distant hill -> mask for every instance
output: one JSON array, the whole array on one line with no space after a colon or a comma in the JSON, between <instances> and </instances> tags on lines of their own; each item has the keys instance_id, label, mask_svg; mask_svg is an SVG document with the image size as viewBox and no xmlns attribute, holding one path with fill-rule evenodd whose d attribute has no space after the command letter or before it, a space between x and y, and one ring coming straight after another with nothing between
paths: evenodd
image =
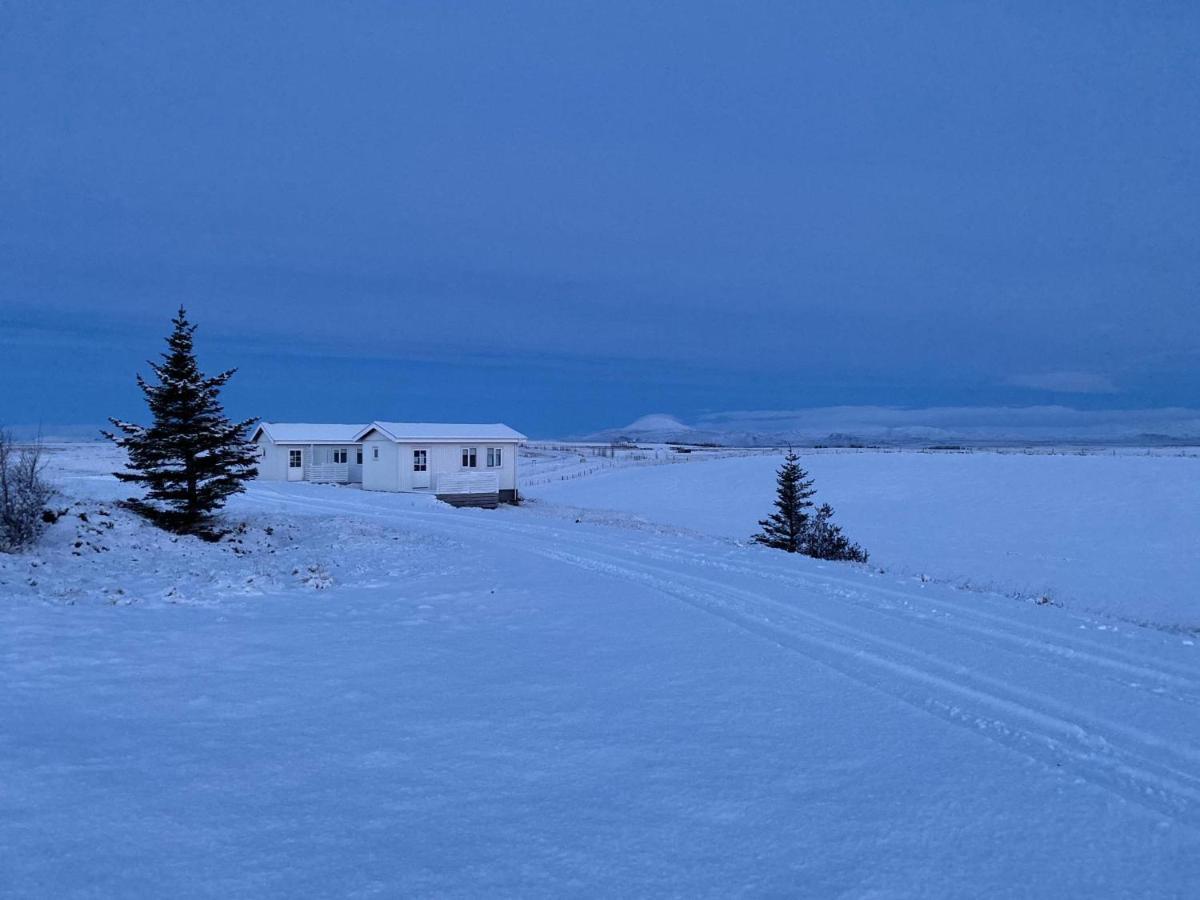
<instances>
[{"instance_id":1,"label":"distant hill","mask_svg":"<svg viewBox=\"0 0 1200 900\"><path fill-rule=\"evenodd\" d=\"M584 440L610 442L713 444L724 446L777 446L790 443L799 446L908 446L914 447L1079 444L1106 446L1200 446L1200 410L1183 409L1085 411L1055 406L1035 407L953 407L914 409L883 407L833 407L788 411L739 411L704 415L690 425L667 413L648 414L623 427L606 429L584 436Z\"/></svg>"},{"instance_id":2,"label":"distant hill","mask_svg":"<svg viewBox=\"0 0 1200 900\"><path fill-rule=\"evenodd\" d=\"M641 417L626 426L608 429L584 436L584 440L601 442L688 443L705 442L708 436L671 415L662 413L653 413Z\"/></svg>"}]
</instances>

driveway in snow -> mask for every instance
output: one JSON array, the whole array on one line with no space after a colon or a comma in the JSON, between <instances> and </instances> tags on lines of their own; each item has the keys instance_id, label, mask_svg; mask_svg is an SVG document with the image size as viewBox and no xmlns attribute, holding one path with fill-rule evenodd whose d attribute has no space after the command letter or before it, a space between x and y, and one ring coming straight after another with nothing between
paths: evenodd
<instances>
[{"instance_id":1,"label":"driveway in snow","mask_svg":"<svg viewBox=\"0 0 1200 900\"><path fill-rule=\"evenodd\" d=\"M47 896L766 895L1186 895L1200 879L1200 650L1189 637L836 564L826 564L659 527L613 527L506 508L495 512L412 506L405 498L311 485L258 485L231 512L260 522L287 515L301 535L341 535L317 561L327 580L244 595L227 579L204 604L51 605L17 593L0 610L0 893Z\"/></svg>"}]
</instances>

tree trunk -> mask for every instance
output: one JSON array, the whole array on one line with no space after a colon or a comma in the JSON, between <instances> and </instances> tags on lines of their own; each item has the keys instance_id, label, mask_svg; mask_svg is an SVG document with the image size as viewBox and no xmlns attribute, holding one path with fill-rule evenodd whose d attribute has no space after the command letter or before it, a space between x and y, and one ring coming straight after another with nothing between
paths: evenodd
<instances>
[{"instance_id":1,"label":"tree trunk","mask_svg":"<svg viewBox=\"0 0 1200 900\"><path fill-rule=\"evenodd\" d=\"M198 514L197 479L194 470L194 458L189 455L185 461L185 468L187 484L186 507L188 522L197 522Z\"/></svg>"}]
</instances>

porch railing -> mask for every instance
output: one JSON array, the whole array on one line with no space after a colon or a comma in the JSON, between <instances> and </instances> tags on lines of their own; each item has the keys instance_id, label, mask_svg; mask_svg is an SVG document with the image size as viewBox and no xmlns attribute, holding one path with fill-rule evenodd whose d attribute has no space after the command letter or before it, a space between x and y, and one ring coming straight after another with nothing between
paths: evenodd
<instances>
[{"instance_id":1,"label":"porch railing","mask_svg":"<svg viewBox=\"0 0 1200 900\"><path fill-rule=\"evenodd\" d=\"M306 477L308 481L319 483L345 483L349 481L349 463L339 464L312 464L307 467Z\"/></svg>"},{"instance_id":2,"label":"porch railing","mask_svg":"<svg viewBox=\"0 0 1200 900\"><path fill-rule=\"evenodd\" d=\"M484 494L497 493L499 489L499 474L486 473L453 473L441 474L436 477L435 489L438 494Z\"/></svg>"}]
</instances>

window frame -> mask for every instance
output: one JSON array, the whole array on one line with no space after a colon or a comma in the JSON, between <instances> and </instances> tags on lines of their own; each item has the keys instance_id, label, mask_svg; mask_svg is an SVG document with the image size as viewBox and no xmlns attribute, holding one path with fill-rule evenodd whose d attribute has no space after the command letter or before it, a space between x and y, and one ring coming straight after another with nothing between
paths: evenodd
<instances>
[{"instance_id":1,"label":"window frame","mask_svg":"<svg viewBox=\"0 0 1200 900\"><path fill-rule=\"evenodd\" d=\"M288 468L303 468L303 449L289 449Z\"/></svg>"},{"instance_id":2,"label":"window frame","mask_svg":"<svg viewBox=\"0 0 1200 900\"><path fill-rule=\"evenodd\" d=\"M486 463L487 468L502 468L503 464L502 447L488 447L486 455L487 462Z\"/></svg>"},{"instance_id":3,"label":"window frame","mask_svg":"<svg viewBox=\"0 0 1200 900\"><path fill-rule=\"evenodd\" d=\"M478 446L473 447L463 446L461 449L461 469L474 469L478 468Z\"/></svg>"},{"instance_id":4,"label":"window frame","mask_svg":"<svg viewBox=\"0 0 1200 900\"><path fill-rule=\"evenodd\" d=\"M428 471L428 450L424 448L414 448L412 452L412 471L424 473Z\"/></svg>"}]
</instances>

